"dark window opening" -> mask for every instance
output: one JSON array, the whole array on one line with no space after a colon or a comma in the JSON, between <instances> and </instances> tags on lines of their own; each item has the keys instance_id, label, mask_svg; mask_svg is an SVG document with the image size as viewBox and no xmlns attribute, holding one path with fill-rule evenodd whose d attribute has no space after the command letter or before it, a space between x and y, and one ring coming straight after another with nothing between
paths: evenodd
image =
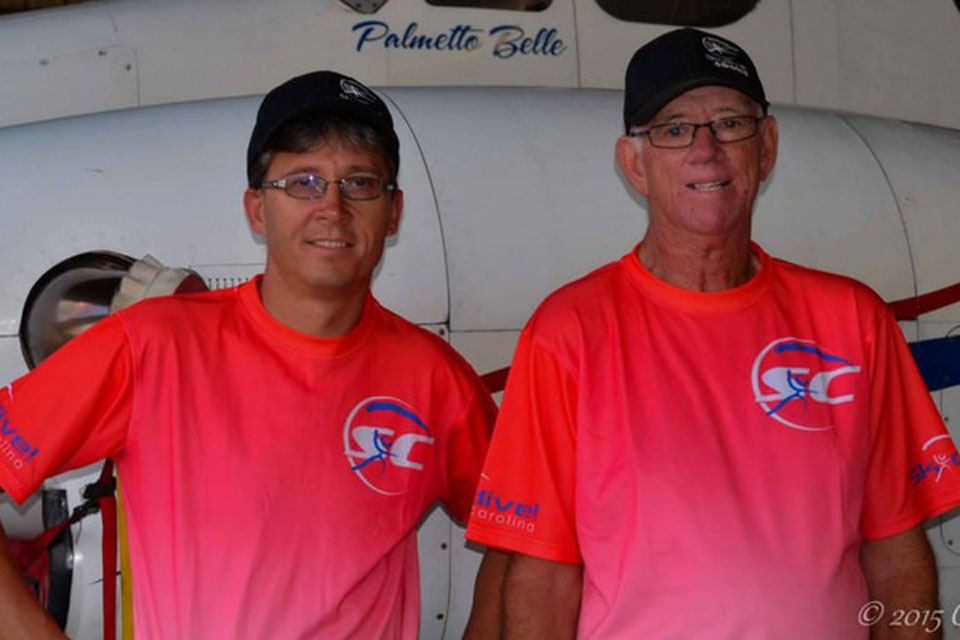
<instances>
[{"instance_id":1,"label":"dark window opening","mask_svg":"<svg viewBox=\"0 0 960 640\"><path fill-rule=\"evenodd\" d=\"M525 11L542 11L548 8L551 4L553 0L426 0L429 5L451 7L463 7L506 10Z\"/></svg>"},{"instance_id":2,"label":"dark window opening","mask_svg":"<svg viewBox=\"0 0 960 640\"><path fill-rule=\"evenodd\" d=\"M737 21L755 9L760 0L596 0L601 8L610 15L624 21L700 27L720 27ZM953 0L959 4L960 0Z\"/></svg>"},{"instance_id":3,"label":"dark window opening","mask_svg":"<svg viewBox=\"0 0 960 640\"><path fill-rule=\"evenodd\" d=\"M0 14L6 14L47 8L50 7L61 6L86 1L84 0L0 0Z\"/></svg>"}]
</instances>

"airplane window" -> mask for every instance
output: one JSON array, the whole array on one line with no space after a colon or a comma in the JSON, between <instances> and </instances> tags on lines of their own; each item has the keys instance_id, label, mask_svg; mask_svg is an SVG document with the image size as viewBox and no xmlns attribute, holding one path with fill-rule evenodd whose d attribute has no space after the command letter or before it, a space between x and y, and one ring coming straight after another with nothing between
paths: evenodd
<instances>
[{"instance_id":1,"label":"airplane window","mask_svg":"<svg viewBox=\"0 0 960 640\"><path fill-rule=\"evenodd\" d=\"M760 0L596 0L601 8L609 14L624 21L703 27L717 27L736 22L755 8Z\"/></svg>"},{"instance_id":2,"label":"airplane window","mask_svg":"<svg viewBox=\"0 0 960 640\"><path fill-rule=\"evenodd\" d=\"M80 2L84 2L87 0L0 0L0 14L6 14L41 9L53 6L70 4L74 4Z\"/></svg>"},{"instance_id":3,"label":"airplane window","mask_svg":"<svg viewBox=\"0 0 960 640\"><path fill-rule=\"evenodd\" d=\"M429 5L439 6L480 8L501 9L523 11L542 11L548 8L551 4L553 0L426 0Z\"/></svg>"}]
</instances>

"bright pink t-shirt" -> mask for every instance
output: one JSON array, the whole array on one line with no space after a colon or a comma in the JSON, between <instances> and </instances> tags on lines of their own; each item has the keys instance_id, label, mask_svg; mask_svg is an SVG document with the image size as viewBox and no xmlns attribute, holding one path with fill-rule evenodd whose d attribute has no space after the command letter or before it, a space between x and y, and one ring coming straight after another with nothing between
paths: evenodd
<instances>
[{"instance_id":1,"label":"bright pink t-shirt","mask_svg":"<svg viewBox=\"0 0 960 640\"><path fill-rule=\"evenodd\" d=\"M135 632L138 639L415 638L418 630L419 592L416 525L438 499L459 519L467 517L495 408L473 371L442 339L399 318L368 298L359 326L341 339L318 339L294 332L273 320L261 305L255 281L236 289L147 301L106 319L49 358L34 371L0 391L0 484L20 502L47 476L109 456L116 459L126 508L133 579Z\"/></svg>"},{"instance_id":2,"label":"bright pink t-shirt","mask_svg":"<svg viewBox=\"0 0 960 640\"><path fill-rule=\"evenodd\" d=\"M857 614L867 595L858 557L861 539L892 536L960 503L960 462L893 318L877 295L855 281L771 259L754 246L762 264L759 274L744 286L722 293L698 293L677 289L651 276L633 253L557 291L543 303L522 333L467 533L474 541L557 561L585 564L579 629L581 638L676 639L866 638L870 630L857 624Z\"/></svg>"}]
</instances>

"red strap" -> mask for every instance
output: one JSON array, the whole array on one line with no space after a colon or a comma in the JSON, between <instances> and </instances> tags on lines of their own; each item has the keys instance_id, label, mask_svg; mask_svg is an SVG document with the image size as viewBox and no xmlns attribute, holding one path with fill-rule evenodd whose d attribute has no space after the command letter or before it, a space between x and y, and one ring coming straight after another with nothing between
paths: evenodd
<instances>
[{"instance_id":1,"label":"red strap","mask_svg":"<svg viewBox=\"0 0 960 640\"><path fill-rule=\"evenodd\" d=\"M487 389L491 394L504 390L509 371L509 367L505 367L485 374L481 376L481 380Z\"/></svg>"},{"instance_id":2,"label":"red strap","mask_svg":"<svg viewBox=\"0 0 960 640\"><path fill-rule=\"evenodd\" d=\"M100 509L102 525L102 569L103 619L104 639L112 640L116 639L116 606L117 572L116 568L117 554L117 510L115 492L102 494L98 500ZM98 484L105 484L112 480L113 468L113 461L108 459L105 463Z\"/></svg>"},{"instance_id":3,"label":"red strap","mask_svg":"<svg viewBox=\"0 0 960 640\"><path fill-rule=\"evenodd\" d=\"M102 520L102 568L103 620L104 638L112 640L116 637L116 598L117 514L116 501L113 486L113 461L108 459L104 463L100 476L95 484L87 487L96 490L98 504ZM53 540L67 528L74 524L90 513L90 509L81 507L75 510L69 518L45 530L35 538L24 543L19 549L15 550L15 557L22 570L26 572L46 553Z\"/></svg>"},{"instance_id":4,"label":"red strap","mask_svg":"<svg viewBox=\"0 0 960 640\"><path fill-rule=\"evenodd\" d=\"M895 316L899 320L912 320L917 318L918 316L960 301L960 283L917 296L895 301L888 303Z\"/></svg>"}]
</instances>

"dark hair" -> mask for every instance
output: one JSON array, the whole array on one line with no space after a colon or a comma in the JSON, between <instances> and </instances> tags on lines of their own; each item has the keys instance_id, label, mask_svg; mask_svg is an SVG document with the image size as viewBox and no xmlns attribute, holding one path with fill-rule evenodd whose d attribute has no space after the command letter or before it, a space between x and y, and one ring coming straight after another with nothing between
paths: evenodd
<instances>
[{"instance_id":1,"label":"dark hair","mask_svg":"<svg viewBox=\"0 0 960 640\"><path fill-rule=\"evenodd\" d=\"M273 158L273 153L279 152L294 153L305 153L319 146L333 142L338 142L354 150L370 151L379 155L387 164L390 181L396 182L397 174L397 167L389 151L391 147L385 137L373 128L355 119L346 116L334 115L319 117L309 114L294 119L284 125L272 135L264 146L264 150L256 160L250 171L249 188L254 189L260 188Z\"/></svg>"}]
</instances>

